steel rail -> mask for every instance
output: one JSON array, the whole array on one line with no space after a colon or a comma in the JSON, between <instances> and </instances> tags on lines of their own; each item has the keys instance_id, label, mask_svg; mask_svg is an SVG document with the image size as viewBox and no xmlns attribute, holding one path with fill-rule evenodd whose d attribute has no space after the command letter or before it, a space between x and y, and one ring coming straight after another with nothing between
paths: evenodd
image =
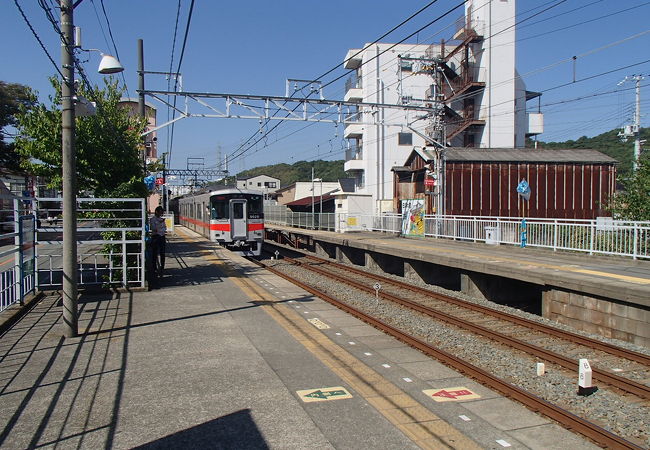
<instances>
[{"instance_id":1,"label":"steel rail","mask_svg":"<svg viewBox=\"0 0 650 450\"><path fill-rule=\"evenodd\" d=\"M650 355L645 354L618 347L568 331L559 329L508 313L495 310L485 306L466 302L450 296L430 291L430 290L374 274L352 267L314 256L305 254L307 258L339 267L347 271L356 273L406 289L442 301L479 312L545 333L566 340L586 346L594 350L598 350L645 365L650 367Z\"/></svg>"},{"instance_id":2,"label":"steel rail","mask_svg":"<svg viewBox=\"0 0 650 450\"><path fill-rule=\"evenodd\" d=\"M448 314L386 292L376 294L385 299L409 308L427 316L446 322L527 353L559 365L569 370L576 370L577 361L559 354L489 329L480 325L475 324ZM650 387L645 385L594 367L592 367L593 378L609 384L615 387L644 399L650 399ZM327 277L333 278L341 282L352 286L365 292L371 293L375 292L373 288L357 281L350 279L343 275L336 274L317 267L301 264L301 266Z\"/></svg>"},{"instance_id":3,"label":"steel rail","mask_svg":"<svg viewBox=\"0 0 650 450\"><path fill-rule=\"evenodd\" d=\"M367 323L395 337L401 341L444 363L508 397L521 403L530 409L556 421L566 428L574 431L592 440L602 447L628 449L639 449L643 448L570 412L554 405L485 371L442 350L436 348L427 343L405 333L351 306L339 301L316 289L273 268L251 259L254 262L281 277Z\"/></svg>"}]
</instances>

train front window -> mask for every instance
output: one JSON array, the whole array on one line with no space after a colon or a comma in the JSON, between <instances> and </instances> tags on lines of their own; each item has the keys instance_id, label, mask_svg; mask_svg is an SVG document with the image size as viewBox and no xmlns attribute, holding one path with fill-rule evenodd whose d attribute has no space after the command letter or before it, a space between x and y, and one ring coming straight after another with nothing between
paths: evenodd
<instances>
[{"instance_id":1,"label":"train front window","mask_svg":"<svg viewBox=\"0 0 650 450\"><path fill-rule=\"evenodd\" d=\"M243 203L235 202L237 203L233 203L232 207L233 215L233 219L243 219L244 217L244 205Z\"/></svg>"},{"instance_id":2,"label":"train front window","mask_svg":"<svg viewBox=\"0 0 650 450\"><path fill-rule=\"evenodd\" d=\"M262 218L263 214L263 195L248 195L246 196L248 207L248 211L247 211L249 219L258 219Z\"/></svg>"},{"instance_id":3,"label":"train front window","mask_svg":"<svg viewBox=\"0 0 650 450\"><path fill-rule=\"evenodd\" d=\"M224 219L229 219L228 200L223 196L218 196L211 199L211 219L215 220Z\"/></svg>"}]
</instances>

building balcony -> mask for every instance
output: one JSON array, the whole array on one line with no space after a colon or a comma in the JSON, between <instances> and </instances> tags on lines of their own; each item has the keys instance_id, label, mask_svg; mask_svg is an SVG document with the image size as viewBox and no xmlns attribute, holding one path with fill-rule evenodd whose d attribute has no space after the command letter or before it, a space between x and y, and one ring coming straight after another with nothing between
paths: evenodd
<instances>
[{"instance_id":1,"label":"building balcony","mask_svg":"<svg viewBox=\"0 0 650 450\"><path fill-rule=\"evenodd\" d=\"M345 172L352 171L360 171L365 169L365 165L364 160L360 159L351 159L353 160L349 160L344 163L344 170Z\"/></svg>"},{"instance_id":2,"label":"building balcony","mask_svg":"<svg viewBox=\"0 0 650 450\"><path fill-rule=\"evenodd\" d=\"M364 128L363 124L357 123L351 122L353 123L347 123L344 130L344 139L353 138L360 138L363 136L363 132Z\"/></svg>"},{"instance_id":3,"label":"building balcony","mask_svg":"<svg viewBox=\"0 0 650 450\"><path fill-rule=\"evenodd\" d=\"M362 56L361 49L350 49L347 53L344 62L344 69L356 69L361 66L362 62ZM354 55L358 53L358 55Z\"/></svg>"},{"instance_id":4,"label":"building balcony","mask_svg":"<svg viewBox=\"0 0 650 450\"><path fill-rule=\"evenodd\" d=\"M354 146L350 146L352 147L347 148L345 154L345 159L346 161L353 160L359 160L363 159L363 154L362 147Z\"/></svg>"},{"instance_id":5,"label":"building balcony","mask_svg":"<svg viewBox=\"0 0 650 450\"><path fill-rule=\"evenodd\" d=\"M345 92L344 101L359 101L359 102L363 100L362 82L361 77L354 75L346 80L345 88Z\"/></svg>"}]
</instances>

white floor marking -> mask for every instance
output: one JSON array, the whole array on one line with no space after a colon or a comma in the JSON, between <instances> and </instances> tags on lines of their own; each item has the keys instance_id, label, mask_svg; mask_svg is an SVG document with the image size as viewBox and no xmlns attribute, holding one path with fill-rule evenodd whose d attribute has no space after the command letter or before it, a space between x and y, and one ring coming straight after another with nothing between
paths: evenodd
<instances>
[{"instance_id":1,"label":"white floor marking","mask_svg":"<svg viewBox=\"0 0 650 450\"><path fill-rule=\"evenodd\" d=\"M369 352L365 352L364 355L369 356L371 356L373 354Z\"/></svg>"},{"instance_id":2,"label":"white floor marking","mask_svg":"<svg viewBox=\"0 0 650 450\"><path fill-rule=\"evenodd\" d=\"M382 364L382 366L386 368L390 368L391 366L388 364Z\"/></svg>"},{"instance_id":3,"label":"white floor marking","mask_svg":"<svg viewBox=\"0 0 650 450\"><path fill-rule=\"evenodd\" d=\"M356 345L356 343L352 341L347 342L351 345Z\"/></svg>"},{"instance_id":4,"label":"white floor marking","mask_svg":"<svg viewBox=\"0 0 650 450\"><path fill-rule=\"evenodd\" d=\"M459 417L464 421L471 421L471 420L468 416L464 415L460 415Z\"/></svg>"},{"instance_id":5,"label":"white floor marking","mask_svg":"<svg viewBox=\"0 0 650 450\"><path fill-rule=\"evenodd\" d=\"M511 443L510 445L507 441L500 439L495 442L499 443L502 447L511 447Z\"/></svg>"},{"instance_id":6,"label":"white floor marking","mask_svg":"<svg viewBox=\"0 0 650 450\"><path fill-rule=\"evenodd\" d=\"M413 380L407 377L404 377L403 380L408 383L412 382Z\"/></svg>"}]
</instances>

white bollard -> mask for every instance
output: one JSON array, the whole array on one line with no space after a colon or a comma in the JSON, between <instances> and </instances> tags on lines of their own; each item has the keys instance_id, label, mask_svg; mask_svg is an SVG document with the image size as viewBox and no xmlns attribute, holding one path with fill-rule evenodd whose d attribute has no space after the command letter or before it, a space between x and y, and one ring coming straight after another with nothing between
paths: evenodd
<instances>
[{"instance_id":1,"label":"white bollard","mask_svg":"<svg viewBox=\"0 0 650 450\"><path fill-rule=\"evenodd\" d=\"M595 392L598 389L592 385L592 370L589 363L587 359L579 359L579 376L578 385L579 383L578 395L589 395Z\"/></svg>"},{"instance_id":2,"label":"white bollard","mask_svg":"<svg viewBox=\"0 0 650 450\"><path fill-rule=\"evenodd\" d=\"M543 376L545 373L545 364L543 363L537 363L537 375L539 376Z\"/></svg>"}]
</instances>

